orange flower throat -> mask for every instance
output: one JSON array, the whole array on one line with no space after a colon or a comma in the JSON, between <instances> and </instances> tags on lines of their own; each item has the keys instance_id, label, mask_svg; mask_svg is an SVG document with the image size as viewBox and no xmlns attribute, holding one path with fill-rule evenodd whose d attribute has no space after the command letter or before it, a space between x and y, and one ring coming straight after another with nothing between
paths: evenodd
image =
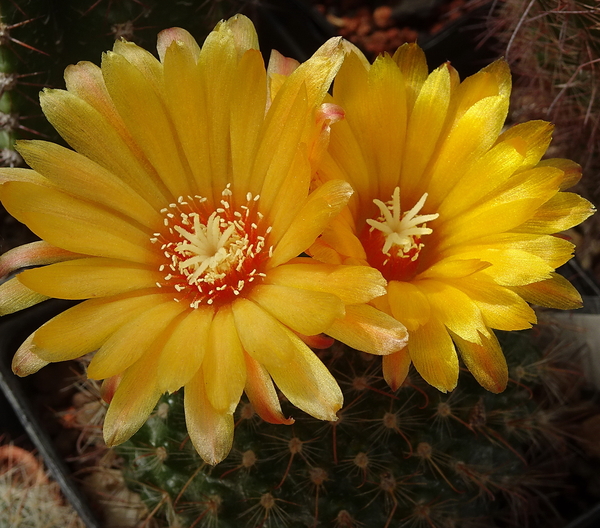
<instances>
[{"instance_id":1,"label":"orange flower throat","mask_svg":"<svg viewBox=\"0 0 600 528\"><path fill-rule=\"evenodd\" d=\"M400 199L400 188L396 187L389 202L385 203L377 199L372 200L380 210L381 215L376 219L367 219L365 227L359 237L366 253L368 263L373 267L379 270L387 280L397 280L404 281L409 280L413 277L418 265L418 258L424 245L421 241L422 236L430 234L434 231L426 226L426 222L432 221L438 218L439 214L418 215L419 211L423 208L428 195L424 194L413 208L401 214Z\"/></svg>"},{"instance_id":2,"label":"orange flower throat","mask_svg":"<svg viewBox=\"0 0 600 528\"><path fill-rule=\"evenodd\" d=\"M232 193L229 183L223 191L219 207L210 207L206 198L198 196L183 198L163 209L165 229L160 233L155 233L151 241L155 244L159 244L165 261L158 270L165 273L164 282L157 282L159 288L173 288L176 302L187 301L192 309L204 305L222 305L233 301L247 286L263 281L265 261L272 255L273 247L266 244L271 227L264 226L263 215L257 210L258 196L246 195L245 204L237 207L232 203Z\"/></svg>"}]
</instances>

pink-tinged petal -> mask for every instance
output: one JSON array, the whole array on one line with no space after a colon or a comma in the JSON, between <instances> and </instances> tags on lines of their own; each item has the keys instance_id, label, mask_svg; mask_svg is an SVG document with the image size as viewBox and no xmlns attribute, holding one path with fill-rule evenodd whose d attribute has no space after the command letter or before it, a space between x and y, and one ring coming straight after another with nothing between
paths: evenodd
<instances>
[{"instance_id":1,"label":"pink-tinged petal","mask_svg":"<svg viewBox=\"0 0 600 528\"><path fill-rule=\"evenodd\" d=\"M273 75L279 75L287 77L293 73L297 69L300 64L298 61L292 58L287 58L276 50L272 50L270 56L267 68L267 72L269 77Z\"/></svg>"},{"instance_id":2,"label":"pink-tinged petal","mask_svg":"<svg viewBox=\"0 0 600 528\"><path fill-rule=\"evenodd\" d=\"M246 382L246 369L243 350L234 322L231 306L225 306L218 309L211 323L209 334L208 349L203 360L202 367L204 378L206 395L212 407L218 412L233 413L238 404Z\"/></svg>"},{"instance_id":3,"label":"pink-tinged petal","mask_svg":"<svg viewBox=\"0 0 600 528\"><path fill-rule=\"evenodd\" d=\"M298 337L306 344L313 349L326 349L330 347L334 344L335 340L328 336L322 334L309 336L305 335L295 332Z\"/></svg>"},{"instance_id":4,"label":"pink-tinged petal","mask_svg":"<svg viewBox=\"0 0 600 528\"><path fill-rule=\"evenodd\" d=\"M461 358L469 370L480 384L486 389L494 393L499 393L505 390L508 380L508 370L507 363L498 341L493 332L490 332L488 336L481 335L481 344L477 344L463 339L456 335L453 335L453 339L459 350Z\"/></svg>"},{"instance_id":5,"label":"pink-tinged petal","mask_svg":"<svg viewBox=\"0 0 600 528\"><path fill-rule=\"evenodd\" d=\"M30 289L20 282L17 276L5 282L0 285L0 316L10 314L35 305L49 298L48 296L41 294Z\"/></svg>"},{"instance_id":6,"label":"pink-tinged petal","mask_svg":"<svg viewBox=\"0 0 600 528\"><path fill-rule=\"evenodd\" d=\"M266 369L262 366L248 354L244 354L247 372L245 391L254 409L263 420L269 423L291 425L295 421L291 417L286 419L282 412L278 396L271 379Z\"/></svg>"},{"instance_id":7,"label":"pink-tinged petal","mask_svg":"<svg viewBox=\"0 0 600 528\"><path fill-rule=\"evenodd\" d=\"M383 371L384 379L390 387L392 391L397 391L403 384L408 374L411 363L411 360L408 348L405 348L392 354L387 355L383 357Z\"/></svg>"},{"instance_id":8,"label":"pink-tinged petal","mask_svg":"<svg viewBox=\"0 0 600 528\"><path fill-rule=\"evenodd\" d=\"M192 35L187 30L176 27L163 30L159 33L157 39L157 49L160 59L164 64L166 51L173 42L180 42L185 48L189 49L197 63L200 53L200 47Z\"/></svg>"},{"instance_id":9,"label":"pink-tinged petal","mask_svg":"<svg viewBox=\"0 0 600 528\"><path fill-rule=\"evenodd\" d=\"M119 374L106 379L102 382L100 390L100 395L103 401L110 404L123 377L123 375Z\"/></svg>"},{"instance_id":10,"label":"pink-tinged petal","mask_svg":"<svg viewBox=\"0 0 600 528\"><path fill-rule=\"evenodd\" d=\"M408 333L404 325L394 318L369 305L362 304L347 306L345 317L335 321L327 331L330 336L358 350L379 355L387 355L398 351L404 348L408 341Z\"/></svg>"},{"instance_id":11,"label":"pink-tinged petal","mask_svg":"<svg viewBox=\"0 0 600 528\"><path fill-rule=\"evenodd\" d=\"M0 277L4 277L15 271L25 267L45 265L83 257L83 255L75 253L59 248L55 247L44 241L38 241L13 248L0 256Z\"/></svg>"},{"instance_id":12,"label":"pink-tinged petal","mask_svg":"<svg viewBox=\"0 0 600 528\"><path fill-rule=\"evenodd\" d=\"M186 386L184 390L184 401L186 425L192 443L203 460L212 465L216 465L229 454L233 441L234 422L232 414L227 412L219 412L212 407L205 391L205 384L202 369L199 369L197 373Z\"/></svg>"},{"instance_id":13,"label":"pink-tinged petal","mask_svg":"<svg viewBox=\"0 0 600 528\"><path fill-rule=\"evenodd\" d=\"M110 447L123 443L131 437L145 422L154 408L161 394L158 388L157 379L160 374L157 370L157 360L160 353L160 346L155 346L151 352L128 368L124 373L122 378L111 401L104 420L103 433L105 443Z\"/></svg>"},{"instance_id":14,"label":"pink-tinged petal","mask_svg":"<svg viewBox=\"0 0 600 528\"><path fill-rule=\"evenodd\" d=\"M17 376L24 377L34 373L38 371L45 366L49 364L49 362L42 359L34 353L36 348L33 342L34 334L31 334L22 344L14 355L12 362L12 370Z\"/></svg>"},{"instance_id":15,"label":"pink-tinged petal","mask_svg":"<svg viewBox=\"0 0 600 528\"><path fill-rule=\"evenodd\" d=\"M427 324L412 332L410 336L410 343L408 349L411 359L416 369L426 382L443 392L451 391L455 388L458 380L459 366L458 358L453 341L444 325L435 319L431 319Z\"/></svg>"}]
</instances>

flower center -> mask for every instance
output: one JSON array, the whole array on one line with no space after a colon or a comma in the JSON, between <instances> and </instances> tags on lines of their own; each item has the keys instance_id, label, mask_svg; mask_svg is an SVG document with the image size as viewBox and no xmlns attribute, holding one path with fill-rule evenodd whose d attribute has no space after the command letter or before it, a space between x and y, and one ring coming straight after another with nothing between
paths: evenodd
<instances>
[{"instance_id":1,"label":"flower center","mask_svg":"<svg viewBox=\"0 0 600 528\"><path fill-rule=\"evenodd\" d=\"M247 193L245 204L235 208L231 201L232 193L229 183L222 193L221 205L215 209L207 206L207 199L199 196L181 198L162 210L165 228L162 233L155 233L151 241L159 244L166 262L159 267L160 272L167 272L163 282L156 283L159 288L171 287L175 293L175 300L188 302L193 309L203 305L220 305L230 302L253 282L262 280L265 274L261 271L267 258L272 255L273 247L267 247L267 237L272 228L264 226L263 215L257 210L258 196Z\"/></svg>"},{"instance_id":2,"label":"flower center","mask_svg":"<svg viewBox=\"0 0 600 528\"><path fill-rule=\"evenodd\" d=\"M387 280L409 280L417 268L419 255L424 245L421 241L421 237L432 233L433 229L426 227L426 222L432 221L438 218L439 214L418 215L423 207L428 196L427 192L422 196L413 208L406 212L402 213L400 203L400 188L396 187L390 201L385 203L377 199L372 200L379 209L381 214L377 219L366 219L367 224L360 237L367 254L367 259L370 265L380 270Z\"/></svg>"}]
</instances>

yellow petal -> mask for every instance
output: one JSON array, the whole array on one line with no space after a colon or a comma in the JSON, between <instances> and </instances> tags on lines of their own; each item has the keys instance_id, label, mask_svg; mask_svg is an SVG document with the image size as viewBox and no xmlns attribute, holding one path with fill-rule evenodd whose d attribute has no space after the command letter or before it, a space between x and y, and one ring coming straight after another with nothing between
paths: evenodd
<instances>
[{"instance_id":1,"label":"yellow petal","mask_svg":"<svg viewBox=\"0 0 600 528\"><path fill-rule=\"evenodd\" d=\"M19 152L30 166L64 191L75 196L109 208L135 220L146 227L154 229L162 224L162 219L155 209L130 187L113 174L80 154L52 143L40 141L20 141L18 148Z\"/></svg>"},{"instance_id":2,"label":"yellow petal","mask_svg":"<svg viewBox=\"0 0 600 528\"><path fill-rule=\"evenodd\" d=\"M516 138L524 139L527 145L527 150L520 170L526 170L532 168L537 165L541 158L546 152L550 143L553 129L553 125L544 121L535 120L513 126L501 134L498 139L498 143Z\"/></svg>"},{"instance_id":3,"label":"yellow petal","mask_svg":"<svg viewBox=\"0 0 600 528\"><path fill-rule=\"evenodd\" d=\"M385 355L399 351L406 346L408 339L408 333L404 325L392 317L369 305L361 304L346 307L346 314L344 318L335 320L326 333L332 337L358 350L372 354Z\"/></svg>"},{"instance_id":4,"label":"yellow petal","mask_svg":"<svg viewBox=\"0 0 600 528\"><path fill-rule=\"evenodd\" d=\"M439 135L445 121L450 98L450 89L451 85L448 67L445 64L430 74L420 91L409 119L405 150L411 153L404 161L400 183L404 197L414 204L423 193L419 184L421 177L435 150Z\"/></svg>"},{"instance_id":5,"label":"yellow petal","mask_svg":"<svg viewBox=\"0 0 600 528\"><path fill-rule=\"evenodd\" d=\"M65 299L82 299L109 296L130 291L154 287L157 281L162 280L162 274L145 266L106 258L83 258L53 264L39 268L23 271L19 276L19 281L30 288L49 297Z\"/></svg>"},{"instance_id":6,"label":"yellow petal","mask_svg":"<svg viewBox=\"0 0 600 528\"><path fill-rule=\"evenodd\" d=\"M451 338L443 324L432 317L427 324L412 332L410 336L409 354L416 369L426 382L443 392L451 391L456 387L459 369L458 359L454 345Z\"/></svg>"},{"instance_id":7,"label":"yellow petal","mask_svg":"<svg viewBox=\"0 0 600 528\"><path fill-rule=\"evenodd\" d=\"M505 389L508 381L508 369L505 358L497 339L495 335L491 333L487 336L481 336L481 344L477 344L463 339L453 334L453 338L459 350L462 359L469 370L480 384L486 389L494 393L500 393Z\"/></svg>"},{"instance_id":8,"label":"yellow petal","mask_svg":"<svg viewBox=\"0 0 600 528\"><path fill-rule=\"evenodd\" d=\"M266 89L266 74L262 56L259 51L251 50L244 54L238 65L234 82L231 104L231 119L230 130L233 185L240 195L244 195L248 192L258 192L259 190L250 188L250 177L253 160L258 144L258 138L264 118L267 94Z\"/></svg>"},{"instance_id":9,"label":"yellow petal","mask_svg":"<svg viewBox=\"0 0 600 528\"><path fill-rule=\"evenodd\" d=\"M132 320L124 324L109 337L95 354L88 367L87 374L90 379L104 379L120 373L129 367L144 355L158 337L187 306L183 303L177 303L171 300L157 305L146 310Z\"/></svg>"},{"instance_id":10,"label":"yellow petal","mask_svg":"<svg viewBox=\"0 0 600 528\"><path fill-rule=\"evenodd\" d=\"M289 361L293 350L289 337L289 333L285 332L283 325L263 309L251 301L243 298L235 301L232 307L235 324L241 342L245 351L261 364L266 365L276 362L282 365Z\"/></svg>"},{"instance_id":11,"label":"yellow petal","mask_svg":"<svg viewBox=\"0 0 600 528\"><path fill-rule=\"evenodd\" d=\"M225 412L219 412L213 408L208 399L205 390L204 377L201 368L186 386L184 392L184 402L186 425L191 440L196 450L203 460L209 464L214 465L218 463L228 455L232 446L234 425L233 414Z\"/></svg>"},{"instance_id":12,"label":"yellow petal","mask_svg":"<svg viewBox=\"0 0 600 528\"><path fill-rule=\"evenodd\" d=\"M204 375L204 379L206 396L210 402L211 406L218 412L233 413L239 402L246 380L246 369L243 349L234 323L233 314L229 306L219 308L211 323L209 334L208 350L204 357L202 368Z\"/></svg>"},{"instance_id":13,"label":"yellow petal","mask_svg":"<svg viewBox=\"0 0 600 528\"><path fill-rule=\"evenodd\" d=\"M345 312L344 305L338 297L330 293L311 291L290 287L264 284L254 287L249 297L277 319L298 333L310 336L325 332L335 320L344 316Z\"/></svg>"},{"instance_id":14,"label":"yellow petal","mask_svg":"<svg viewBox=\"0 0 600 528\"><path fill-rule=\"evenodd\" d=\"M208 348L208 335L214 311L211 307L201 307L182 314L181 319L177 326L172 332L164 346L157 367L161 374L158 381L160 391L172 393L178 390L189 382L199 369Z\"/></svg>"},{"instance_id":15,"label":"yellow petal","mask_svg":"<svg viewBox=\"0 0 600 528\"><path fill-rule=\"evenodd\" d=\"M151 247L150 236L139 228L104 209L82 201L56 190L27 183L9 182L0 188L0 196L5 207L13 216L25 224L39 236L53 245L74 252L97 256L121 259L134 262L145 263L156 262L158 257Z\"/></svg>"},{"instance_id":16,"label":"yellow petal","mask_svg":"<svg viewBox=\"0 0 600 528\"><path fill-rule=\"evenodd\" d=\"M340 298L346 304L363 304L386 293L386 282L378 270L367 266L342 266L318 263L310 259L301 258L295 260L288 264L269 270L265 279L265 284L273 284L333 294Z\"/></svg>"},{"instance_id":17,"label":"yellow petal","mask_svg":"<svg viewBox=\"0 0 600 528\"><path fill-rule=\"evenodd\" d=\"M171 299L170 295L160 294L142 294L135 292L114 297L97 299L85 301L61 313L43 325L35 332L34 343L37 348L36 353L46 361L62 361L79 357L97 349L120 327L143 312L159 304L165 303Z\"/></svg>"},{"instance_id":18,"label":"yellow petal","mask_svg":"<svg viewBox=\"0 0 600 528\"><path fill-rule=\"evenodd\" d=\"M64 90L45 90L40 95L40 102L45 115L62 137L77 151L116 175L128 184L158 210L168 203L168 192L139 148L133 141L121 120L116 121L103 114L83 100ZM119 123L124 126L121 130Z\"/></svg>"},{"instance_id":19,"label":"yellow petal","mask_svg":"<svg viewBox=\"0 0 600 528\"><path fill-rule=\"evenodd\" d=\"M194 193L189 185L188 169L182 162L179 153L177 135L167 115L162 101L143 73L121 55L109 51L103 56L102 71L108 91L119 113L136 143L150 162L173 197L186 196Z\"/></svg>"},{"instance_id":20,"label":"yellow petal","mask_svg":"<svg viewBox=\"0 0 600 528\"><path fill-rule=\"evenodd\" d=\"M384 379L390 387L392 391L397 391L403 384L408 374L411 363L411 360L408 348L407 347L399 351L389 355L383 356L383 371Z\"/></svg>"},{"instance_id":21,"label":"yellow petal","mask_svg":"<svg viewBox=\"0 0 600 528\"><path fill-rule=\"evenodd\" d=\"M570 284L568 280L555 272L550 279L523 286L512 288L512 290L529 302L541 306L562 309L577 309L583 306L581 296L577 290Z\"/></svg>"},{"instance_id":22,"label":"yellow petal","mask_svg":"<svg viewBox=\"0 0 600 528\"><path fill-rule=\"evenodd\" d=\"M0 316L10 314L35 305L49 298L49 297L32 290L19 281L17 276L5 282L0 285Z\"/></svg>"},{"instance_id":23,"label":"yellow petal","mask_svg":"<svg viewBox=\"0 0 600 528\"><path fill-rule=\"evenodd\" d=\"M394 317L405 325L410 333L423 325L429 320L431 312L431 308L426 296L414 285L409 282L391 281L388 285L388 292L387 299L392 313Z\"/></svg>"},{"instance_id":24,"label":"yellow petal","mask_svg":"<svg viewBox=\"0 0 600 528\"><path fill-rule=\"evenodd\" d=\"M417 44L411 43L406 43L399 47L393 56L393 60L397 63L399 68L405 79L407 96L407 107L411 113L416 100L428 76L428 68L424 52Z\"/></svg>"},{"instance_id":25,"label":"yellow petal","mask_svg":"<svg viewBox=\"0 0 600 528\"><path fill-rule=\"evenodd\" d=\"M189 52L189 53L196 63L198 61L201 49L197 42L191 34L184 29L176 27L163 30L159 33L157 39L157 49L161 62L165 63L166 52L173 42L180 42Z\"/></svg>"},{"instance_id":26,"label":"yellow petal","mask_svg":"<svg viewBox=\"0 0 600 528\"><path fill-rule=\"evenodd\" d=\"M435 320L442 323L450 331L471 342L480 343L480 334L487 335L488 331L480 311L476 303L472 301L468 295L446 283L433 280L425 280L415 283L419 290L423 293L431 307L432 312L430 320Z\"/></svg>"},{"instance_id":27,"label":"yellow petal","mask_svg":"<svg viewBox=\"0 0 600 528\"><path fill-rule=\"evenodd\" d=\"M519 226L516 230L520 232L530 233L549 234L555 233L566 230L581 223L595 212L595 207L588 201L576 194L567 192L560 192L545 203L536 211L534 216L526 222Z\"/></svg>"},{"instance_id":28,"label":"yellow petal","mask_svg":"<svg viewBox=\"0 0 600 528\"><path fill-rule=\"evenodd\" d=\"M282 412L278 396L271 379L266 369L256 361L249 354L244 354L246 363L247 375L245 391L254 409L263 420L269 423L291 425L295 421L291 418L285 418Z\"/></svg>"},{"instance_id":29,"label":"yellow petal","mask_svg":"<svg viewBox=\"0 0 600 528\"><path fill-rule=\"evenodd\" d=\"M331 219L336 216L349 199L353 192L349 184L340 180L335 180L326 183L321 186L310 195L273 251L273 257L267 262L270 268L278 266L287 262L307 249L324 230Z\"/></svg>"}]
</instances>

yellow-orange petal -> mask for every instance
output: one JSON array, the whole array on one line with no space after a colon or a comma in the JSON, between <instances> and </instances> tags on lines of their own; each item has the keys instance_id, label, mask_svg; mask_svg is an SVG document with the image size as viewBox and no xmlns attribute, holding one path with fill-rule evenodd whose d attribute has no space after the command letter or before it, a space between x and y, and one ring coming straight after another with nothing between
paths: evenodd
<instances>
[{"instance_id":1,"label":"yellow-orange petal","mask_svg":"<svg viewBox=\"0 0 600 528\"><path fill-rule=\"evenodd\" d=\"M486 389L494 393L499 393L505 390L508 380L508 369L506 360L496 337L492 331L488 336L481 335L481 344L477 344L463 339L456 335L453 335L453 339L459 350L461 358L469 370L480 384Z\"/></svg>"},{"instance_id":2,"label":"yellow-orange petal","mask_svg":"<svg viewBox=\"0 0 600 528\"><path fill-rule=\"evenodd\" d=\"M32 290L20 282L17 276L0 285L0 316L10 314L24 309L39 303L49 298L49 297Z\"/></svg>"},{"instance_id":3,"label":"yellow-orange petal","mask_svg":"<svg viewBox=\"0 0 600 528\"><path fill-rule=\"evenodd\" d=\"M271 379L265 368L248 354L244 354L247 372L245 391L254 409L263 420L269 423L290 425L295 422L293 418L285 418L282 412L278 396Z\"/></svg>"},{"instance_id":4,"label":"yellow-orange petal","mask_svg":"<svg viewBox=\"0 0 600 528\"><path fill-rule=\"evenodd\" d=\"M285 286L264 284L254 287L248 297L258 304L276 318L296 332L310 336L325 332L335 320L344 316L345 312L343 302L336 296L330 293L311 291Z\"/></svg>"},{"instance_id":5,"label":"yellow-orange petal","mask_svg":"<svg viewBox=\"0 0 600 528\"><path fill-rule=\"evenodd\" d=\"M296 335L251 301L239 298L233 305L233 312L240 339L246 351L266 368L276 384L292 404L316 418L336 421L336 413L342 406L343 398L337 382L317 357Z\"/></svg>"},{"instance_id":6,"label":"yellow-orange petal","mask_svg":"<svg viewBox=\"0 0 600 528\"><path fill-rule=\"evenodd\" d=\"M31 289L49 297L65 299L85 299L110 296L131 291L145 289L154 287L157 281L161 281L162 274L144 265L104 258L83 258L57 263L34 269L26 270L18 275L19 281Z\"/></svg>"},{"instance_id":7,"label":"yellow-orange petal","mask_svg":"<svg viewBox=\"0 0 600 528\"><path fill-rule=\"evenodd\" d=\"M121 379L111 401L104 420L103 433L105 443L110 447L120 444L130 438L144 423L154 408L160 396L160 392L157 385L157 379L160 374L156 369L158 356L160 352L160 347L155 347L152 351L127 369Z\"/></svg>"},{"instance_id":8,"label":"yellow-orange petal","mask_svg":"<svg viewBox=\"0 0 600 528\"><path fill-rule=\"evenodd\" d=\"M104 379L122 372L142 357L158 337L187 306L183 303L177 303L171 300L157 305L146 310L132 320L124 324L109 337L95 354L88 367L87 374L90 379Z\"/></svg>"},{"instance_id":9,"label":"yellow-orange petal","mask_svg":"<svg viewBox=\"0 0 600 528\"><path fill-rule=\"evenodd\" d=\"M202 364L206 395L212 407L218 412L233 413L239 402L246 380L246 369L243 349L234 322L233 314L230 306L224 306L217 310L211 323L209 332L208 349Z\"/></svg>"},{"instance_id":10,"label":"yellow-orange petal","mask_svg":"<svg viewBox=\"0 0 600 528\"><path fill-rule=\"evenodd\" d=\"M330 336L358 350L379 355L385 355L399 351L406 346L408 339L408 333L404 325L394 318L368 304L346 306L346 314L344 318L335 320L327 331Z\"/></svg>"},{"instance_id":11,"label":"yellow-orange petal","mask_svg":"<svg viewBox=\"0 0 600 528\"><path fill-rule=\"evenodd\" d=\"M199 307L181 315L176 328L174 328L163 348L157 367L161 374L158 381L160 391L172 393L178 390L189 382L199 369L208 348L208 335L213 316L214 309L210 307Z\"/></svg>"},{"instance_id":12,"label":"yellow-orange petal","mask_svg":"<svg viewBox=\"0 0 600 528\"><path fill-rule=\"evenodd\" d=\"M459 366L458 358L453 341L444 325L435 319L430 319L428 323L414 331L410 335L410 343L408 349L411 359L416 369L426 382L443 392L451 391L455 388L458 380Z\"/></svg>"},{"instance_id":13,"label":"yellow-orange petal","mask_svg":"<svg viewBox=\"0 0 600 528\"><path fill-rule=\"evenodd\" d=\"M528 233L551 234L566 230L582 222L595 212L595 207L589 201L574 193L566 192L560 192L551 198L539 208L529 220L516 228L515 231Z\"/></svg>"},{"instance_id":14,"label":"yellow-orange petal","mask_svg":"<svg viewBox=\"0 0 600 528\"><path fill-rule=\"evenodd\" d=\"M43 325L35 332L34 343L38 349L38 354L45 360L53 362L76 358L97 349L119 328L128 321L154 306L168 301L170 297L164 294L159 294L134 292L121 295L116 297L87 300L61 313Z\"/></svg>"},{"instance_id":15,"label":"yellow-orange petal","mask_svg":"<svg viewBox=\"0 0 600 528\"><path fill-rule=\"evenodd\" d=\"M194 447L204 461L212 465L217 464L227 456L232 447L234 426L233 415L227 412L219 412L213 408L206 396L204 378L201 367L194 377L186 386L184 390L184 405L187 430Z\"/></svg>"},{"instance_id":16,"label":"yellow-orange petal","mask_svg":"<svg viewBox=\"0 0 600 528\"><path fill-rule=\"evenodd\" d=\"M402 386L408 374L411 363L410 353L407 347L397 352L384 356L382 361L384 379L390 387L392 391L396 391Z\"/></svg>"}]
</instances>

